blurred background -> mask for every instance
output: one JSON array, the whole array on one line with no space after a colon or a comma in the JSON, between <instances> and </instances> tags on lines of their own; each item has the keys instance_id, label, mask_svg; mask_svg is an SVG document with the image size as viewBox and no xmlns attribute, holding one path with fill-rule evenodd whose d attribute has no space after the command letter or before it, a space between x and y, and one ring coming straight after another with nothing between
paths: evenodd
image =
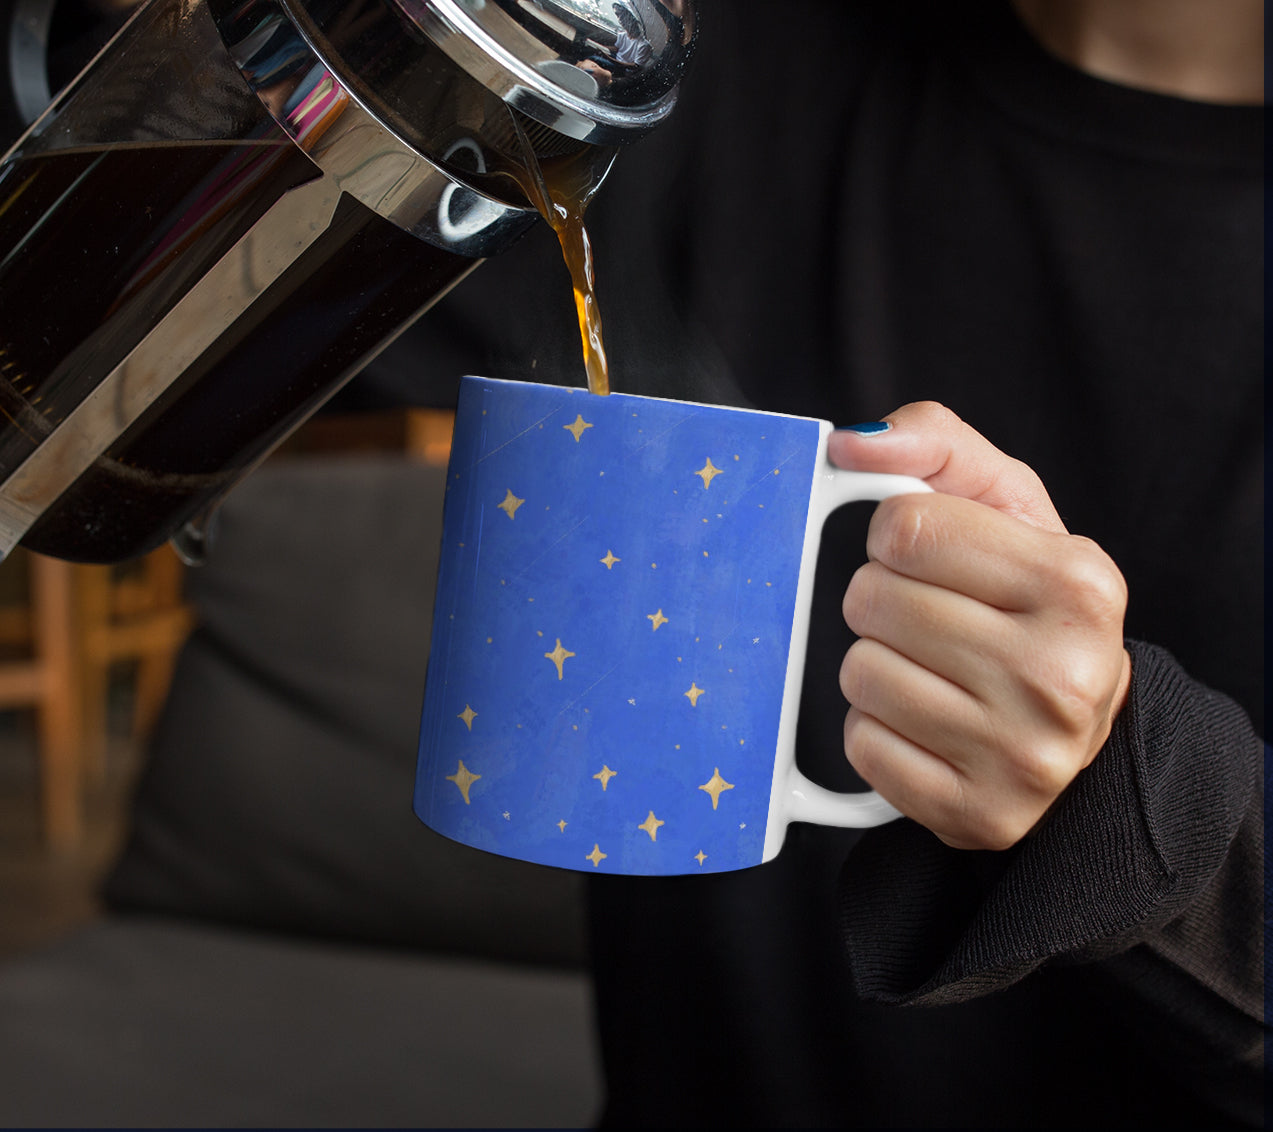
<instances>
[{"instance_id":1,"label":"blurred background","mask_svg":"<svg viewBox=\"0 0 1273 1132\"><path fill-rule=\"evenodd\" d=\"M141 560L118 566L72 564L19 550L0 565L0 960L34 949L92 918L98 911L96 889L125 837L128 802L169 683L177 653L193 626L193 613L184 598L185 567L168 545ZM323 413L306 424L271 457L272 462L346 457L363 453L400 453L413 460L444 467L449 451L451 416L439 410L402 410Z\"/></svg>"}]
</instances>

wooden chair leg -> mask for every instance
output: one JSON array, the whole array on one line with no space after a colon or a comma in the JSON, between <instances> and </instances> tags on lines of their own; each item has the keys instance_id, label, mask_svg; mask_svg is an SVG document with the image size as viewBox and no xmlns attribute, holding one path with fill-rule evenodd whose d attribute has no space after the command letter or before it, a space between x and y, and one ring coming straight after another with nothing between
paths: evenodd
<instances>
[{"instance_id":1,"label":"wooden chair leg","mask_svg":"<svg viewBox=\"0 0 1273 1132\"><path fill-rule=\"evenodd\" d=\"M179 648L193 626L193 617L183 602L184 574L185 568L169 543L148 556L145 566L148 588L158 609L170 611L166 626L166 640L163 632L157 636L157 645L139 658L134 688L132 731L133 741L141 745L150 737L167 695Z\"/></svg>"},{"instance_id":2,"label":"wooden chair leg","mask_svg":"<svg viewBox=\"0 0 1273 1132\"><path fill-rule=\"evenodd\" d=\"M79 689L81 747L80 754L85 776L94 786L100 786L106 778L106 746L111 660L108 650L103 647L103 637L109 627L112 615L111 567L92 565L76 565L71 568L76 593L80 632L77 654Z\"/></svg>"},{"instance_id":3,"label":"wooden chair leg","mask_svg":"<svg viewBox=\"0 0 1273 1132\"><path fill-rule=\"evenodd\" d=\"M174 645L173 650L156 653L143 657L138 661L134 683L133 710L131 729L134 744L144 745L151 736L167 696L173 673L178 645Z\"/></svg>"},{"instance_id":4,"label":"wooden chair leg","mask_svg":"<svg viewBox=\"0 0 1273 1132\"><path fill-rule=\"evenodd\" d=\"M91 780L99 786L104 779L111 666L118 661L133 666L132 740L140 744L148 737L164 702L178 651L194 624L191 609L182 602L184 567L170 547L163 547L149 555L121 577L105 567L80 567L77 577L81 598L83 673L86 742Z\"/></svg>"},{"instance_id":5,"label":"wooden chair leg","mask_svg":"<svg viewBox=\"0 0 1273 1132\"><path fill-rule=\"evenodd\" d=\"M51 847L61 850L74 848L80 840L83 826L81 776L82 714L74 620L74 567L66 562L31 554L31 596L33 611L33 628L40 645L39 669L44 690L37 707L41 787L41 807L45 840Z\"/></svg>"}]
</instances>

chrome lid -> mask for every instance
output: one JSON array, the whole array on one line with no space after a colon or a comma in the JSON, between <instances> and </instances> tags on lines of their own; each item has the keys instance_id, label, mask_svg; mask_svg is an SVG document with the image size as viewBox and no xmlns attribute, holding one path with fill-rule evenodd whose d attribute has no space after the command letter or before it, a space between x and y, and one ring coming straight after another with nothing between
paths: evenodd
<instances>
[{"instance_id":1,"label":"chrome lid","mask_svg":"<svg viewBox=\"0 0 1273 1132\"><path fill-rule=\"evenodd\" d=\"M656 125L670 113L676 98L676 87L697 39L698 21L695 0L392 0L450 59L506 103L562 135L594 144L625 143Z\"/></svg>"}]
</instances>

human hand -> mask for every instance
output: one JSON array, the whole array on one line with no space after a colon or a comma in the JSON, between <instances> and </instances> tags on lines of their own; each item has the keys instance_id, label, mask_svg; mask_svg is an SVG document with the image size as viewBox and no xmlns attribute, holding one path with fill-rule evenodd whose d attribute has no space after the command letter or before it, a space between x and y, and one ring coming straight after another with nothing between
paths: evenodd
<instances>
[{"instance_id":1,"label":"human hand","mask_svg":"<svg viewBox=\"0 0 1273 1132\"><path fill-rule=\"evenodd\" d=\"M1127 597L1125 582L1113 562L1092 540L1068 534L1035 472L1006 455L941 405L921 403L906 406L884 419L892 428L869 436L841 430L830 437L829 457L838 467L912 475L925 480L939 493L896 496L877 505L867 541L868 562L854 575L843 600L844 619L859 639L850 649L840 671L841 688L851 705L845 724L845 754L858 773L891 803L956 849L1006 849L1021 839L1102 748L1127 695L1132 667L1121 636Z\"/></svg>"},{"instance_id":2,"label":"human hand","mask_svg":"<svg viewBox=\"0 0 1273 1132\"><path fill-rule=\"evenodd\" d=\"M593 77L602 89L609 86L613 78L612 73L592 59L586 59L576 63L577 67Z\"/></svg>"}]
</instances>

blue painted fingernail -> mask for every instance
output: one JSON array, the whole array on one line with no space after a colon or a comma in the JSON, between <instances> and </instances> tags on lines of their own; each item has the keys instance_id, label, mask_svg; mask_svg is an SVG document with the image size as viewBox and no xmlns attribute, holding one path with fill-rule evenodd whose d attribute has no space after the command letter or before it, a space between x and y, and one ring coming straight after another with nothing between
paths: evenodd
<instances>
[{"instance_id":1,"label":"blue painted fingernail","mask_svg":"<svg viewBox=\"0 0 1273 1132\"><path fill-rule=\"evenodd\" d=\"M890 430L892 426L889 422L866 422L840 428L836 431L848 431L866 437L879 435Z\"/></svg>"}]
</instances>

